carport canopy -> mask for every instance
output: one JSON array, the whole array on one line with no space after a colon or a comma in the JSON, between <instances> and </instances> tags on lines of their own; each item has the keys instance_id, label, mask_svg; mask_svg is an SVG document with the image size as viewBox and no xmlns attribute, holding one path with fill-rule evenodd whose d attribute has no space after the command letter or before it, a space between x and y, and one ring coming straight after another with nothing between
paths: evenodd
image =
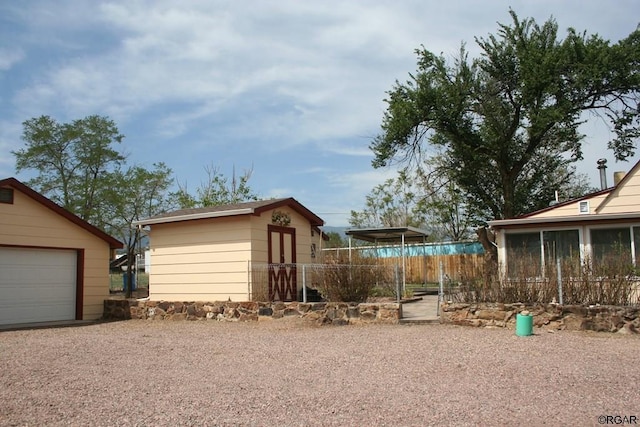
<instances>
[{"instance_id":1,"label":"carport canopy","mask_svg":"<svg viewBox=\"0 0 640 427\"><path fill-rule=\"evenodd\" d=\"M345 233L349 238L349 251L351 251L351 240L352 238L373 243L400 244L402 257L402 287L403 293L406 292L406 270L405 243L426 243L428 236L427 231L414 227L406 226L404 227L390 227L351 229L346 230Z\"/></svg>"},{"instance_id":2,"label":"carport canopy","mask_svg":"<svg viewBox=\"0 0 640 427\"><path fill-rule=\"evenodd\" d=\"M408 243L425 243L428 236L427 231L409 226L404 227L389 227L375 228L349 229L345 231L345 234L356 239L376 243L393 243L397 244Z\"/></svg>"}]
</instances>

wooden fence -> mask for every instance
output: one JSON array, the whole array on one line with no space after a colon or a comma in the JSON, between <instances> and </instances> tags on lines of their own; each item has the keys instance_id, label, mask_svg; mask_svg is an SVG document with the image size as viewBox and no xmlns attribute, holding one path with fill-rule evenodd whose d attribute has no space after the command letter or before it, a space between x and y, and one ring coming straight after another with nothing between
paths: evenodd
<instances>
[{"instance_id":1,"label":"wooden fence","mask_svg":"<svg viewBox=\"0 0 640 427\"><path fill-rule=\"evenodd\" d=\"M438 283L440 275L440 264L442 263L444 275L447 280L458 281L465 277L481 277L485 257L481 254L459 254L456 255L409 256L405 258L405 273L406 283ZM402 257L380 257L377 261L384 265L395 265L402 266Z\"/></svg>"}]
</instances>

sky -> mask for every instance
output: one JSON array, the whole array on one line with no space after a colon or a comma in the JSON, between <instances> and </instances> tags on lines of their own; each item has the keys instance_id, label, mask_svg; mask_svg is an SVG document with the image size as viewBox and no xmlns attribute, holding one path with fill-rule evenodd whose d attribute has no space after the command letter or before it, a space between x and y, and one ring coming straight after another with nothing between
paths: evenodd
<instances>
[{"instance_id":1,"label":"sky","mask_svg":"<svg viewBox=\"0 0 640 427\"><path fill-rule=\"evenodd\" d=\"M405 82L416 69L415 49L422 47L453 59L463 41L472 57L480 52L473 38L495 34L499 23L510 24L509 6L522 18L532 17L540 24L552 17L557 21L561 38L569 27L616 42L634 31L640 20L640 4L635 0L440 1L424 0L377 1L213 0L128 0L124 1L73 0L0 0L0 178L15 177L25 181L32 177L28 172L16 173L13 151L22 148L22 122L46 114L62 124L91 115L106 116L115 121L125 138L118 148L128 155L128 163L149 167L162 161L173 170L175 180L193 191L207 178L205 167L214 167L227 177L253 170L249 185L261 198L292 197L325 220L326 226L347 226L350 210L363 210L366 195L377 185L396 175L394 168L372 169L370 144L379 131L385 109L384 98L396 81ZM613 135L600 119L592 118L583 126L585 159L577 165L579 171L588 174L594 187L600 184L595 160L607 157L610 186L614 170L629 170L637 159L617 164L606 145Z\"/></svg>"}]
</instances>

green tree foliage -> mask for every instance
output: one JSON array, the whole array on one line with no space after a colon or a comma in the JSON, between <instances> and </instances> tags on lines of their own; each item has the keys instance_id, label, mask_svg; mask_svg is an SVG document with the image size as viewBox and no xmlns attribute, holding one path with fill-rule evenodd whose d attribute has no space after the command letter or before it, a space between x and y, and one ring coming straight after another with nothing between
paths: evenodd
<instances>
[{"instance_id":1,"label":"green tree foliage","mask_svg":"<svg viewBox=\"0 0 640 427\"><path fill-rule=\"evenodd\" d=\"M349 222L351 226L360 228L373 227L396 227L413 226L420 227L424 222L424 216L419 207L413 178L404 172L400 172L397 178L388 179L384 183L377 186L366 196L365 207L362 211L351 211Z\"/></svg>"},{"instance_id":2,"label":"green tree foliage","mask_svg":"<svg viewBox=\"0 0 640 427\"><path fill-rule=\"evenodd\" d=\"M396 178L389 179L374 188L366 197L365 206L362 211L351 211L350 225L361 228L372 227L397 227L412 226L426 229L432 241L458 241L470 237L470 227L473 223L461 193L450 180L447 174L447 169L434 167L437 163L431 162L414 171L406 169L399 172Z\"/></svg>"},{"instance_id":3,"label":"green tree foliage","mask_svg":"<svg viewBox=\"0 0 640 427\"><path fill-rule=\"evenodd\" d=\"M251 177L253 170L248 170L238 177L235 171L235 166L232 174L231 181L221 173L218 168L212 166L208 166L204 168L207 175L207 180L198 187L195 194L191 194L188 190L186 185L178 184L179 188L177 192L171 194L175 203L180 209L203 207L237 203L255 200L259 200L257 194L253 192L248 183Z\"/></svg>"},{"instance_id":4,"label":"green tree foliage","mask_svg":"<svg viewBox=\"0 0 640 427\"><path fill-rule=\"evenodd\" d=\"M385 99L388 105L382 124L382 132L370 145L375 155L373 166L380 167L396 161L402 163L420 162L431 146L443 149L443 162L455 187L463 194L470 209L483 219L508 218L546 206L563 183L576 173L570 164L582 158L582 136L578 130L585 112L595 113L609 120L616 137L607 144L619 161L634 153L640 130L638 103L640 92L640 29L614 45L596 35L591 36L569 29L565 38L560 40L556 23L552 18L540 26L532 19L521 20L511 11L512 25L500 25L497 34L475 39L482 51L478 58L470 60L463 44L457 58L451 63L423 48L417 50L418 70L405 84L397 83Z\"/></svg>"},{"instance_id":5,"label":"green tree foliage","mask_svg":"<svg viewBox=\"0 0 640 427\"><path fill-rule=\"evenodd\" d=\"M26 183L74 214L103 229L106 221L104 217L106 212L100 206L110 185L108 175L125 162L125 157L114 149L113 145L121 142L124 136L120 134L115 123L108 118L94 115L68 123L59 123L47 115L24 121L22 138L27 147L12 152L16 159L16 171L33 170L38 174Z\"/></svg>"},{"instance_id":6,"label":"green tree foliage","mask_svg":"<svg viewBox=\"0 0 640 427\"><path fill-rule=\"evenodd\" d=\"M133 166L123 170L119 169L110 176L110 183L109 190L105 194L105 208L109 213L109 222L106 229L109 233L115 236L125 243L127 258L127 271L134 271L136 256L142 249L139 245L145 231L138 227L132 227L133 222L158 214L167 210L170 202L168 190L172 183L172 171L163 163L156 163L151 170L138 166ZM128 275L129 281L127 288L127 296L130 296L132 288L132 275Z\"/></svg>"},{"instance_id":7,"label":"green tree foliage","mask_svg":"<svg viewBox=\"0 0 640 427\"><path fill-rule=\"evenodd\" d=\"M425 213L427 223L425 227L431 232L432 240L441 241L461 241L471 237L471 228L475 223L474 218L467 205L465 197L449 176L449 169L440 166L442 159L439 155L434 157L424 162L423 167L417 169L415 176L416 184L420 190L421 195L418 205L419 209Z\"/></svg>"}]
</instances>

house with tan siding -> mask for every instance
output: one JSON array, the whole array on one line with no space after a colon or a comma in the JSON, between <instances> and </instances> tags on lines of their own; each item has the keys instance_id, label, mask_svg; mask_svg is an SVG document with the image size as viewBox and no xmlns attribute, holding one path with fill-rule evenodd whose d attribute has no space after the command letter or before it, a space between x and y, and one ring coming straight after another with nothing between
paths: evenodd
<instances>
[{"instance_id":1,"label":"house with tan siding","mask_svg":"<svg viewBox=\"0 0 640 427\"><path fill-rule=\"evenodd\" d=\"M489 221L489 226L495 231L499 262L506 272L514 271L516 261L520 262L524 259L531 266L536 266L542 275L546 266L555 265L560 260L575 259L583 262L604 262L609 257L625 257L631 265L640 266L640 161L626 174L616 173L616 181L613 186L577 199L555 204L545 209L510 219Z\"/></svg>"},{"instance_id":2,"label":"house with tan siding","mask_svg":"<svg viewBox=\"0 0 640 427\"><path fill-rule=\"evenodd\" d=\"M324 221L293 198L284 198L194 209L180 210L159 215L139 221L135 225L146 228L149 236L150 247L149 300L180 301L247 301L253 298L286 301L296 300L299 285L297 279L297 264L314 262L314 257L321 244L321 233L319 228ZM257 274L260 270L266 282L258 291ZM256 292L265 292L260 297Z\"/></svg>"},{"instance_id":3,"label":"house with tan siding","mask_svg":"<svg viewBox=\"0 0 640 427\"><path fill-rule=\"evenodd\" d=\"M121 248L124 244L71 213L14 178L0 180L0 325L73 320L92 320L100 318L103 312L103 301L109 297L109 261L113 257L115 249Z\"/></svg>"}]
</instances>

